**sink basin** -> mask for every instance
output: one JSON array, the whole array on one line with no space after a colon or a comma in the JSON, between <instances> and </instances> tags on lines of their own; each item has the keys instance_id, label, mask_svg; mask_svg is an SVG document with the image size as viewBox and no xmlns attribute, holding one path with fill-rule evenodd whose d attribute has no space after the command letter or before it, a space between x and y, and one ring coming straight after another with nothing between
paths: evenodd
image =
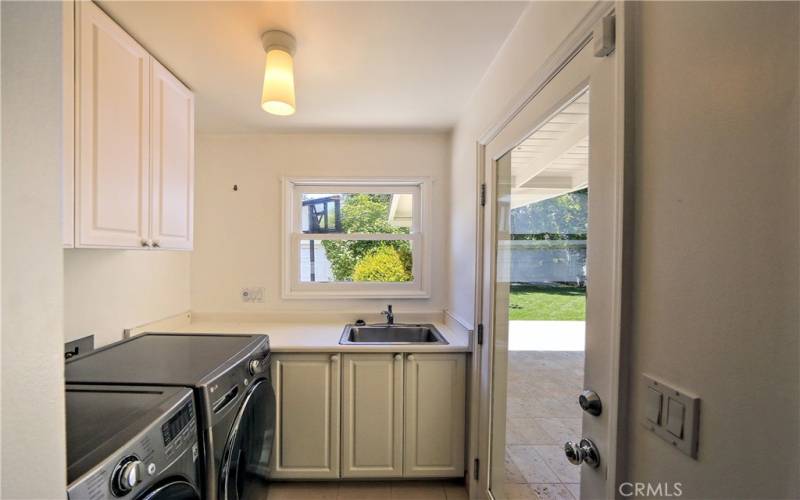
<instances>
[{"instance_id":1,"label":"sink basin","mask_svg":"<svg viewBox=\"0 0 800 500\"><path fill-rule=\"evenodd\" d=\"M369 345L416 344L439 345L449 344L440 333L432 324L405 325L370 325L360 326L347 324L340 339L340 344Z\"/></svg>"}]
</instances>

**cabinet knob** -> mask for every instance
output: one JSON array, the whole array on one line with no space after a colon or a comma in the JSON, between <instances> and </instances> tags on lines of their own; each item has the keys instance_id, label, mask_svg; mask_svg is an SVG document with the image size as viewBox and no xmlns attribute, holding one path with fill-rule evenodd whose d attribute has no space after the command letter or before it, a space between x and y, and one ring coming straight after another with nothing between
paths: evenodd
<instances>
[{"instance_id":1,"label":"cabinet knob","mask_svg":"<svg viewBox=\"0 0 800 500\"><path fill-rule=\"evenodd\" d=\"M398 361L402 359L402 354L398 354L400 353L394 355L394 359Z\"/></svg>"},{"instance_id":2,"label":"cabinet knob","mask_svg":"<svg viewBox=\"0 0 800 500\"><path fill-rule=\"evenodd\" d=\"M330 356L330 360L333 361L337 361L339 359L339 355L338 354L334 354Z\"/></svg>"},{"instance_id":3,"label":"cabinet knob","mask_svg":"<svg viewBox=\"0 0 800 500\"><path fill-rule=\"evenodd\" d=\"M144 247L150 247L150 243L146 240L142 239L144 240L141 240L141 246Z\"/></svg>"},{"instance_id":4,"label":"cabinet knob","mask_svg":"<svg viewBox=\"0 0 800 500\"><path fill-rule=\"evenodd\" d=\"M152 246L152 247L157 248L161 247L160 246L160 243L159 245L158 241L153 241Z\"/></svg>"},{"instance_id":5,"label":"cabinet knob","mask_svg":"<svg viewBox=\"0 0 800 500\"><path fill-rule=\"evenodd\" d=\"M413 354L409 354L407 358L410 361L414 361L415 359L414 355Z\"/></svg>"}]
</instances>

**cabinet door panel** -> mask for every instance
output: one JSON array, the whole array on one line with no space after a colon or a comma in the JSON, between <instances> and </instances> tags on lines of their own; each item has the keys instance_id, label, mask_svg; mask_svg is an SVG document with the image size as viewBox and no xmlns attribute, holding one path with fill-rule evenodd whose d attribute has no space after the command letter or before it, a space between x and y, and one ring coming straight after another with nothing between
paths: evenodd
<instances>
[{"instance_id":1,"label":"cabinet door panel","mask_svg":"<svg viewBox=\"0 0 800 500\"><path fill-rule=\"evenodd\" d=\"M152 110L151 163L152 167L151 220L151 235L154 245L169 249L192 249L193 221L194 147L194 94L158 62L153 61Z\"/></svg>"},{"instance_id":2,"label":"cabinet door panel","mask_svg":"<svg viewBox=\"0 0 800 500\"><path fill-rule=\"evenodd\" d=\"M339 477L340 367L339 355L321 354L284 354L275 356L272 366L277 405L276 436L274 448L272 478L297 478L318 479Z\"/></svg>"},{"instance_id":3,"label":"cabinet door panel","mask_svg":"<svg viewBox=\"0 0 800 500\"><path fill-rule=\"evenodd\" d=\"M466 363L464 354L426 354L407 355L405 381L405 431L404 476L409 477L461 477L464 473L465 391Z\"/></svg>"},{"instance_id":4,"label":"cabinet door panel","mask_svg":"<svg viewBox=\"0 0 800 500\"><path fill-rule=\"evenodd\" d=\"M382 353L378 354L346 354L343 359L342 418L342 477L353 478L380 477L398 477L402 475L403 389L403 358L401 354Z\"/></svg>"},{"instance_id":5,"label":"cabinet door panel","mask_svg":"<svg viewBox=\"0 0 800 500\"><path fill-rule=\"evenodd\" d=\"M78 227L78 239L76 246L95 246L139 248L149 233L149 182L150 56L143 48L91 2L79 2L78 73L78 164L76 168L76 223Z\"/></svg>"}]
</instances>

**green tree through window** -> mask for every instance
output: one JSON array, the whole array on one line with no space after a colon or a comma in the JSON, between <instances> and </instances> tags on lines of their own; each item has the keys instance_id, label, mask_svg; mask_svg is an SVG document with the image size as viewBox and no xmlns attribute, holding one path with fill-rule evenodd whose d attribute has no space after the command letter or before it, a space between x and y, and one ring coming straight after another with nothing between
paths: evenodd
<instances>
[{"instance_id":1,"label":"green tree through window","mask_svg":"<svg viewBox=\"0 0 800 500\"><path fill-rule=\"evenodd\" d=\"M324 240L322 243L333 274L336 281L360 281L405 282L413 280L411 250L410 241ZM387 221L392 197L392 194L372 194L358 193L346 195L341 208L342 231L349 234L362 233L408 234L408 228L394 226Z\"/></svg>"}]
</instances>

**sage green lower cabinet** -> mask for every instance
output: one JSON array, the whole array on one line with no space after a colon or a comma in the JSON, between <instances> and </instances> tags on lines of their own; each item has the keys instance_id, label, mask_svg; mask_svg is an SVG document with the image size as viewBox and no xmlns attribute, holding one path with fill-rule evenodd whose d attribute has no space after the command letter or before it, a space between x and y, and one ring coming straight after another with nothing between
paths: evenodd
<instances>
[{"instance_id":1,"label":"sage green lower cabinet","mask_svg":"<svg viewBox=\"0 0 800 500\"><path fill-rule=\"evenodd\" d=\"M340 433L340 394L341 354L273 354L272 376L276 397L276 424L271 477L279 479L318 479L339 477Z\"/></svg>"},{"instance_id":2,"label":"sage green lower cabinet","mask_svg":"<svg viewBox=\"0 0 800 500\"><path fill-rule=\"evenodd\" d=\"M462 477L464 473L466 382L466 355L462 353L355 353L349 354L277 353L273 355L272 371L277 403L276 436L273 451L272 477L276 479L384 478Z\"/></svg>"},{"instance_id":3,"label":"sage green lower cabinet","mask_svg":"<svg viewBox=\"0 0 800 500\"><path fill-rule=\"evenodd\" d=\"M342 369L342 419L341 440L342 444L341 471L342 478L401 477L403 472L403 355L387 353L344 354Z\"/></svg>"},{"instance_id":4,"label":"sage green lower cabinet","mask_svg":"<svg viewBox=\"0 0 800 500\"><path fill-rule=\"evenodd\" d=\"M405 379L404 477L461 477L464 473L465 438L465 398L466 356L462 354L446 354L427 353L423 354L410 354L406 356Z\"/></svg>"}]
</instances>

